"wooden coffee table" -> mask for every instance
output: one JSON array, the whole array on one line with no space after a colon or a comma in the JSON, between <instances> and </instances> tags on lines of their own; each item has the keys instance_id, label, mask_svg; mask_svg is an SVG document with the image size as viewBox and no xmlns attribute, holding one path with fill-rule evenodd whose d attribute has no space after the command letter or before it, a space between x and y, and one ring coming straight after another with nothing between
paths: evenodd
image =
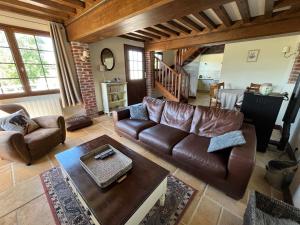
<instances>
[{"instance_id":1,"label":"wooden coffee table","mask_svg":"<svg viewBox=\"0 0 300 225\"><path fill-rule=\"evenodd\" d=\"M88 211L88 213L95 224L108 225L132 225L139 224L159 199L161 205L163 205L167 187L167 181L168 171L109 137L105 135L76 147L70 149L56 155L62 169L64 176L83 205ZM133 160L133 167L127 175L127 178L120 183L113 184L105 189L100 188L80 165L79 158L91 150L106 144L110 144L127 156Z\"/></svg>"}]
</instances>

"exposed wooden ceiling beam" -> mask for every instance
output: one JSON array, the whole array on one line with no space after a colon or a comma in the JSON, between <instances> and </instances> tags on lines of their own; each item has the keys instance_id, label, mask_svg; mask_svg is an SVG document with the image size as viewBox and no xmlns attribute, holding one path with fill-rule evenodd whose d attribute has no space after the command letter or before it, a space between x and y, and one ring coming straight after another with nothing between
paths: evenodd
<instances>
[{"instance_id":1,"label":"exposed wooden ceiling beam","mask_svg":"<svg viewBox=\"0 0 300 225\"><path fill-rule=\"evenodd\" d=\"M149 37L146 36L133 33L129 33L125 35L130 36L136 37L140 39L142 39L146 41L152 41L153 39Z\"/></svg>"},{"instance_id":2,"label":"exposed wooden ceiling beam","mask_svg":"<svg viewBox=\"0 0 300 225\"><path fill-rule=\"evenodd\" d=\"M47 9L51 9L56 11L63 12L67 13L71 15L75 15L76 11L76 9L59 3L50 1L48 0L18 0L20 1L34 5L42 7Z\"/></svg>"},{"instance_id":3,"label":"exposed wooden ceiling beam","mask_svg":"<svg viewBox=\"0 0 300 225\"><path fill-rule=\"evenodd\" d=\"M58 19L57 17L48 16L40 13L30 12L25 10L10 6L6 5L1 5L1 10L2 10L15 13L24 15L37 18L46 20L51 21L53 21L61 23L64 21L62 19Z\"/></svg>"},{"instance_id":4,"label":"exposed wooden ceiling beam","mask_svg":"<svg viewBox=\"0 0 300 225\"><path fill-rule=\"evenodd\" d=\"M192 33L191 32L191 30L185 27L173 20L171 20L167 22L169 25L175 29L179 29L178 30L188 34Z\"/></svg>"},{"instance_id":5,"label":"exposed wooden ceiling beam","mask_svg":"<svg viewBox=\"0 0 300 225\"><path fill-rule=\"evenodd\" d=\"M230 27L233 23L225 9L223 5L220 5L220 6L213 8L213 10L222 22L226 27Z\"/></svg>"},{"instance_id":6,"label":"exposed wooden ceiling beam","mask_svg":"<svg viewBox=\"0 0 300 225\"><path fill-rule=\"evenodd\" d=\"M159 36L155 34L142 30L138 30L138 31L135 32L138 33L139 33L146 36L157 39L161 39L161 36Z\"/></svg>"},{"instance_id":7,"label":"exposed wooden ceiling beam","mask_svg":"<svg viewBox=\"0 0 300 225\"><path fill-rule=\"evenodd\" d=\"M40 14L55 18L62 19L69 19L68 14L66 14L62 12L57 12L50 9L46 9L39 6L28 4L30 3L21 2L17 0L0 0L0 5L4 5L17 8L18 9L26 11Z\"/></svg>"},{"instance_id":8,"label":"exposed wooden ceiling beam","mask_svg":"<svg viewBox=\"0 0 300 225\"><path fill-rule=\"evenodd\" d=\"M84 8L85 8L85 3L79 0L51 0L51 1L59 3L63 5L67 6L81 10Z\"/></svg>"},{"instance_id":9,"label":"exposed wooden ceiling beam","mask_svg":"<svg viewBox=\"0 0 300 225\"><path fill-rule=\"evenodd\" d=\"M245 23L246 23L250 22L250 18L251 19L249 7L248 0L236 0L236 3L240 12L242 19Z\"/></svg>"},{"instance_id":10,"label":"exposed wooden ceiling beam","mask_svg":"<svg viewBox=\"0 0 300 225\"><path fill-rule=\"evenodd\" d=\"M120 37L131 40L135 41L144 42L145 42L145 40L133 37L126 35L121 35L118 37Z\"/></svg>"},{"instance_id":11,"label":"exposed wooden ceiling beam","mask_svg":"<svg viewBox=\"0 0 300 225\"><path fill-rule=\"evenodd\" d=\"M196 18L210 29L214 29L218 27L204 12L199 12L201 13L195 13L192 15L196 17Z\"/></svg>"},{"instance_id":12,"label":"exposed wooden ceiling beam","mask_svg":"<svg viewBox=\"0 0 300 225\"><path fill-rule=\"evenodd\" d=\"M277 0L279 1L275 1L274 4L274 9L277 9L289 6L299 5L300 3L300 1L298 0Z\"/></svg>"},{"instance_id":13,"label":"exposed wooden ceiling beam","mask_svg":"<svg viewBox=\"0 0 300 225\"><path fill-rule=\"evenodd\" d=\"M230 41L243 40L247 39L265 37L275 35L280 35L289 33L300 32L300 25L299 21L300 17L290 17L292 18L281 20L271 20L265 21L260 18L254 19L249 23L236 26L230 28L226 28L218 29L214 32L209 32L205 34L201 33L197 35L186 35L181 37L173 38L166 40L155 42L146 43L145 47L147 51L153 51L157 50L162 51L170 49L175 49L193 46L198 45L203 45L221 43L225 43Z\"/></svg>"},{"instance_id":14,"label":"exposed wooden ceiling beam","mask_svg":"<svg viewBox=\"0 0 300 225\"><path fill-rule=\"evenodd\" d=\"M88 42L95 37L103 38L121 35L127 33L142 29L146 27L150 27L156 24L160 24L173 19L180 18L193 12L198 11L198 12L224 4L233 1L231 0L183 0L150 0L152 1L138 0L133 1L131 0L110 0L94 8L82 16L74 18L70 23L66 23L66 27L69 39L72 41L79 41Z\"/></svg>"},{"instance_id":15,"label":"exposed wooden ceiling beam","mask_svg":"<svg viewBox=\"0 0 300 225\"><path fill-rule=\"evenodd\" d=\"M265 16L268 18L272 17L273 14L274 0L265 0Z\"/></svg>"},{"instance_id":16,"label":"exposed wooden ceiling beam","mask_svg":"<svg viewBox=\"0 0 300 225\"><path fill-rule=\"evenodd\" d=\"M159 24L155 25L155 26L165 31L166 32L177 35L178 37L180 34L178 31L171 29L170 28L165 26L161 24Z\"/></svg>"},{"instance_id":17,"label":"exposed wooden ceiling beam","mask_svg":"<svg viewBox=\"0 0 300 225\"><path fill-rule=\"evenodd\" d=\"M159 30L151 27L149 27L145 28L145 29L154 33L158 35L160 35L166 37L170 37L170 35L169 34Z\"/></svg>"},{"instance_id":18,"label":"exposed wooden ceiling beam","mask_svg":"<svg viewBox=\"0 0 300 225\"><path fill-rule=\"evenodd\" d=\"M203 28L195 22L188 17L186 16L183 17L178 19L176 19L185 25L196 30L197 31L201 31L205 28Z\"/></svg>"}]
</instances>

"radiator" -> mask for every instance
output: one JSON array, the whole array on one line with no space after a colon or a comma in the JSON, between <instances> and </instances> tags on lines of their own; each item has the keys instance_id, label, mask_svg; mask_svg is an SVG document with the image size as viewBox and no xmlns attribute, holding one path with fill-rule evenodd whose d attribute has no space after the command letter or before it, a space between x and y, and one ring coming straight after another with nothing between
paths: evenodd
<instances>
[{"instance_id":1,"label":"radiator","mask_svg":"<svg viewBox=\"0 0 300 225\"><path fill-rule=\"evenodd\" d=\"M28 112L29 113L31 117L45 116L50 115L62 115L62 108L60 102L60 98L59 94L53 94L49 95L35 96L30 97L26 97L11 99L0 100L0 104L9 104L13 103L22 105Z\"/></svg>"}]
</instances>

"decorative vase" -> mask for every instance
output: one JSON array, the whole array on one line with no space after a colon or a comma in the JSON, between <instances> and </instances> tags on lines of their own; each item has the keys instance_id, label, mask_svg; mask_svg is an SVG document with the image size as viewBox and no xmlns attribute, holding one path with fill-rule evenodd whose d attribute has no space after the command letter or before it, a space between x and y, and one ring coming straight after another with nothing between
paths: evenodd
<instances>
[{"instance_id":1,"label":"decorative vase","mask_svg":"<svg viewBox=\"0 0 300 225\"><path fill-rule=\"evenodd\" d=\"M273 88L271 83L265 83L261 85L259 89L259 93L263 95L269 95L271 92L272 94Z\"/></svg>"}]
</instances>

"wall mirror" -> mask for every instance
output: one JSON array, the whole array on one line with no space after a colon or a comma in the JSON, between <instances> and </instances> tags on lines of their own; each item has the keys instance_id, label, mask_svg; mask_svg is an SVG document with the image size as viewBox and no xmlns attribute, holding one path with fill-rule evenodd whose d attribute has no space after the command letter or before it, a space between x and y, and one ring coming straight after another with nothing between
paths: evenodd
<instances>
[{"instance_id":1,"label":"wall mirror","mask_svg":"<svg viewBox=\"0 0 300 225\"><path fill-rule=\"evenodd\" d=\"M107 48L104 48L101 52L101 61L106 70L110 71L111 70L114 68L115 62L114 56L111 50Z\"/></svg>"}]
</instances>

